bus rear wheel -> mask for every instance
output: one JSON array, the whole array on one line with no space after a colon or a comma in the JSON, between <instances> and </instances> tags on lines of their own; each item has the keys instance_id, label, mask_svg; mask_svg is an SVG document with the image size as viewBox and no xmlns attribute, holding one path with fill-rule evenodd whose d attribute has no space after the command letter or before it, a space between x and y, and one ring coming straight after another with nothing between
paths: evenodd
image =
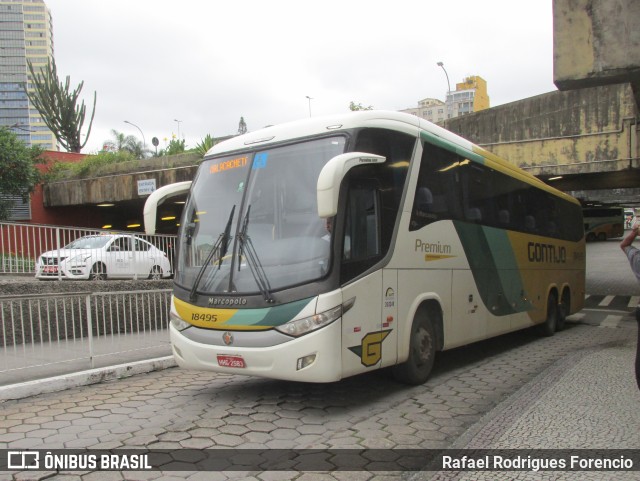
<instances>
[{"instance_id":1,"label":"bus rear wheel","mask_svg":"<svg viewBox=\"0 0 640 481\"><path fill-rule=\"evenodd\" d=\"M412 385L419 385L424 383L428 378L430 374L434 363L436 350L436 339L433 324L428 316L424 317L420 316L414 320L410 337L409 356L406 362L393 368L393 374L396 379L401 382Z\"/></svg>"},{"instance_id":2,"label":"bus rear wheel","mask_svg":"<svg viewBox=\"0 0 640 481\"><path fill-rule=\"evenodd\" d=\"M555 293L551 292L548 297L547 304L547 312L545 322L539 325L538 328L540 335L547 337L553 336L556 331L558 323L558 312L559 310L557 300Z\"/></svg>"},{"instance_id":3,"label":"bus rear wheel","mask_svg":"<svg viewBox=\"0 0 640 481\"><path fill-rule=\"evenodd\" d=\"M565 324L566 318L569 315L571 303L570 298L570 292L568 288L564 290L558 309L556 325L556 331L561 331L565 328Z\"/></svg>"}]
</instances>

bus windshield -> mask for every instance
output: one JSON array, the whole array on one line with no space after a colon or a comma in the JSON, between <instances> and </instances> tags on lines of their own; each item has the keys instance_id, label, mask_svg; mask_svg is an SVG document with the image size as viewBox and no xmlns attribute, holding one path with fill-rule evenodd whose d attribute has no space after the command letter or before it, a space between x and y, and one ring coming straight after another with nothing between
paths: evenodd
<instances>
[{"instance_id":1,"label":"bus windshield","mask_svg":"<svg viewBox=\"0 0 640 481\"><path fill-rule=\"evenodd\" d=\"M231 293L238 294L262 293L267 301L272 291L316 280L327 274L330 254L330 235L325 226L325 221L318 217L316 187L320 171L331 158L344 152L345 140L344 136L334 136L279 147L204 160L183 215L176 283L192 292L206 295Z\"/></svg>"}]
</instances>

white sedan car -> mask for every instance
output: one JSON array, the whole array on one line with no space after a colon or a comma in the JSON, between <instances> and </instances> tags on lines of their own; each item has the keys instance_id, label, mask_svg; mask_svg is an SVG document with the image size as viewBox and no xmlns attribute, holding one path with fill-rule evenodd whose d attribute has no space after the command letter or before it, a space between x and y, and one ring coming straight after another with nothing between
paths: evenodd
<instances>
[{"instance_id":1,"label":"white sedan car","mask_svg":"<svg viewBox=\"0 0 640 481\"><path fill-rule=\"evenodd\" d=\"M171 275L171 266L166 254L147 241L131 235L90 235L79 238L59 250L48 251L40 255L36 263L36 279L77 279L102 280L115 278L162 279Z\"/></svg>"}]
</instances>

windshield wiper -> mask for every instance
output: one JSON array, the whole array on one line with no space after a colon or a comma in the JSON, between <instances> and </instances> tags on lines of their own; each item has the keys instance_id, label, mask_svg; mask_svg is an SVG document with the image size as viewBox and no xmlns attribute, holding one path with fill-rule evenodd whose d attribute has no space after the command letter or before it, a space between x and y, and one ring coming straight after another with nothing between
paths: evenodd
<instances>
[{"instance_id":1,"label":"windshield wiper","mask_svg":"<svg viewBox=\"0 0 640 481\"><path fill-rule=\"evenodd\" d=\"M244 254L252 274L257 285L266 302L273 304L274 300L271 295L271 287L268 278L260 261L257 253L250 238L247 234L251 205L249 205L243 221L243 225L241 231L238 235L238 239L240 247L239 254L240 260ZM241 261L238 262L238 272L240 269Z\"/></svg>"},{"instance_id":2,"label":"windshield wiper","mask_svg":"<svg viewBox=\"0 0 640 481\"><path fill-rule=\"evenodd\" d=\"M227 253L230 237L230 232L236 205L234 205L230 213L226 227L223 233L220 234L216 242L210 251L205 260L197 275L190 293L189 298L192 302L196 300L197 296L196 292L206 269L216 253L219 252L218 261L218 268L215 272L220 269L223 258ZM213 277L207 281L210 283Z\"/></svg>"}]
</instances>

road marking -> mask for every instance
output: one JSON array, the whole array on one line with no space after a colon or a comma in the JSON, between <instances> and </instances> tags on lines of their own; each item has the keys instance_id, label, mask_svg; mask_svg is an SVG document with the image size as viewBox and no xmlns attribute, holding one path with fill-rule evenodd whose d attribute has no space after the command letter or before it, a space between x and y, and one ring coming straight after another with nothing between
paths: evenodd
<instances>
[{"instance_id":1,"label":"road marking","mask_svg":"<svg viewBox=\"0 0 640 481\"><path fill-rule=\"evenodd\" d=\"M565 319L571 322L579 322L583 320L586 316L587 315L581 312L580 313L576 313L569 316Z\"/></svg>"},{"instance_id":2,"label":"road marking","mask_svg":"<svg viewBox=\"0 0 640 481\"><path fill-rule=\"evenodd\" d=\"M600 323L599 327L614 328L618 327L618 325L621 320L622 316L614 315L607 315L605 319Z\"/></svg>"},{"instance_id":3,"label":"road marking","mask_svg":"<svg viewBox=\"0 0 640 481\"><path fill-rule=\"evenodd\" d=\"M628 305L628 307L633 308L640 304L640 296L631 296Z\"/></svg>"},{"instance_id":4,"label":"road marking","mask_svg":"<svg viewBox=\"0 0 640 481\"><path fill-rule=\"evenodd\" d=\"M610 295L608 295L604 297L604 298L598 305L602 307L606 307L609 306L609 305L615 297L616 296Z\"/></svg>"}]
</instances>

